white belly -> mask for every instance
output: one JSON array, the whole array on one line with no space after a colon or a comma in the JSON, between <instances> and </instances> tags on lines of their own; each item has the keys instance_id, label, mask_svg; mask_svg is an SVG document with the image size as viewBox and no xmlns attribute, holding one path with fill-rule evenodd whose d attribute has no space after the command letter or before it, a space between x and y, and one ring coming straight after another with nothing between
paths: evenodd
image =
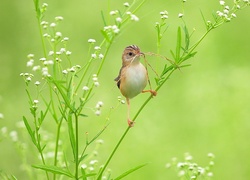
<instances>
[{"instance_id":1,"label":"white belly","mask_svg":"<svg viewBox=\"0 0 250 180\"><path fill-rule=\"evenodd\" d=\"M125 97L130 99L134 97L143 91L147 84L147 73L145 68L141 63L137 63L139 64L129 66L124 73L124 78L121 79L122 83L121 90L122 93Z\"/></svg>"}]
</instances>

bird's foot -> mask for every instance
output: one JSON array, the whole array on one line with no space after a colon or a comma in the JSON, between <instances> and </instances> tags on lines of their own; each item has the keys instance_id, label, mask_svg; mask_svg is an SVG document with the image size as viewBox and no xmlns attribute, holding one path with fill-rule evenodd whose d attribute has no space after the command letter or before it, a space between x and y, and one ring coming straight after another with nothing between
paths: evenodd
<instances>
[{"instance_id":1,"label":"bird's foot","mask_svg":"<svg viewBox=\"0 0 250 180\"><path fill-rule=\"evenodd\" d=\"M157 92L153 90L143 90L142 93L150 92L152 96L156 96L157 94Z\"/></svg>"},{"instance_id":2,"label":"bird's foot","mask_svg":"<svg viewBox=\"0 0 250 180\"><path fill-rule=\"evenodd\" d=\"M129 119L127 121L130 128L134 126L135 122Z\"/></svg>"}]
</instances>

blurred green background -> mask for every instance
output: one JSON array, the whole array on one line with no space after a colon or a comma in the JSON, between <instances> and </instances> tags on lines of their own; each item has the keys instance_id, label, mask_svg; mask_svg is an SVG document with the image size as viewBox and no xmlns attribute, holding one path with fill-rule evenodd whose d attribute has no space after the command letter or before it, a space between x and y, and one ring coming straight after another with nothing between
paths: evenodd
<instances>
[{"instance_id":1,"label":"blurred green background","mask_svg":"<svg viewBox=\"0 0 250 180\"><path fill-rule=\"evenodd\" d=\"M149 161L147 166L124 179L177 179L176 171L166 169L165 164L170 161L172 157L177 157L182 161L184 152L190 152L199 165L204 166L208 163L207 153L211 152L215 154L214 179L250 179L250 38L250 12L248 7L237 13L237 18L211 32L198 48L198 54L188 62L193 66L175 72L158 94L146 107L140 115L135 126L128 134L109 166L113 173L114 177L130 168ZM1 1L0 22L1 26L0 33L0 112L5 116L0 121L0 128L7 127L9 132L15 130L27 137L26 132L20 132L16 124L21 121L23 115L29 114L24 82L19 74L26 71L27 54L34 53L37 58L42 56L41 46L33 2L34 1ZM104 123L110 107L115 105L120 94L113 80L117 76L121 63L121 54L125 46L136 43L143 52L156 52L156 33L154 29L155 22L160 20L159 12L165 10L169 12L169 28L165 37L162 41L161 54L170 56L169 49L175 47L176 28L183 23L177 16L179 12L183 12L180 1L172 0L155 0L146 2L136 14L141 20L127 26L113 44L99 79L101 85L92 103L94 107L96 100L102 100L105 104L103 115L97 118L82 123L82 136L87 130L92 137L101 128ZM61 32L70 38L68 47L72 52L72 59L74 63L83 65L88 48L87 40L92 37L99 42L103 39L100 31L103 27L101 16L101 10L108 14L107 1L86 1L46 0L49 5L45 19L51 22L55 16L63 16L64 20L60 26ZM190 1L185 4L184 16L189 30L196 29L193 38L197 40L204 32L205 28L200 13L200 9L208 19L212 17L211 13L217 11L220 5L217 1L196 0ZM126 106L119 106L110 116L111 123L101 137L105 143L99 150L98 160L103 164L126 128ZM5 138L1 138L0 147L0 169L7 174L13 174L19 179L27 179L27 174L22 170L20 157L13 142ZM30 153L26 153L29 163L38 163L36 151L29 140L20 137L20 140L28 142ZM140 95L131 101L132 116L149 95ZM110 10L123 9L123 1L110 1ZM150 62L161 59L151 57Z\"/></svg>"}]
</instances>

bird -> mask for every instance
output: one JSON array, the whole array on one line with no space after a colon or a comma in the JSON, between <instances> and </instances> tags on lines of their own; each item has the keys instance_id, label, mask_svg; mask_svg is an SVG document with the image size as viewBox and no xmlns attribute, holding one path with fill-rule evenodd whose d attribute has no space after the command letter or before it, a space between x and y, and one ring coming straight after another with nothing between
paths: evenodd
<instances>
[{"instance_id":1,"label":"bird","mask_svg":"<svg viewBox=\"0 0 250 180\"><path fill-rule=\"evenodd\" d=\"M139 47L135 45L130 45L125 48L122 55L122 66L119 72L119 75L114 79L121 93L126 99L127 104L128 108L127 113L127 120L129 127L133 127L135 122L130 119L130 99L134 98L136 96L141 93L150 92L152 96L156 96L157 92L153 90L144 90L149 80L148 78L148 74L147 70L144 65L140 62L140 58L141 56L145 56L145 54L141 52Z\"/></svg>"}]
</instances>

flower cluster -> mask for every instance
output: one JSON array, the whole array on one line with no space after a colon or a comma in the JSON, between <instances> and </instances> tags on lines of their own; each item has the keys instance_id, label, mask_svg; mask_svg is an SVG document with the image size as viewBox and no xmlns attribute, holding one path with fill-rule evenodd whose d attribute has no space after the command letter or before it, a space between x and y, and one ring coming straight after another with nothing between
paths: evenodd
<instances>
[{"instance_id":1,"label":"flower cluster","mask_svg":"<svg viewBox=\"0 0 250 180\"><path fill-rule=\"evenodd\" d=\"M102 101L98 101L95 107L95 114L98 116L102 115L101 114L101 109L103 106L103 102Z\"/></svg>"},{"instance_id":2,"label":"flower cluster","mask_svg":"<svg viewBox=\"0 0 250 180\"><path fill-rule=\"evenodd\" d=\"M194 180L199 178L200 177L205 177L209 178L213 176L213 174L211 171L211 169L214 165L214 155L211 153L208 154L208 158L210 159L208 166L204 167L199 166L197 163L193 162L192 163L193 158L189 153L185 153L184 156L184 161L177 162L177 158L172 158L172 162L166 164L166 168L171 168L172 166L176 167L178 172L177 172L179 177L188 177L188 179Z\"/></svg>"}]
</instances>

